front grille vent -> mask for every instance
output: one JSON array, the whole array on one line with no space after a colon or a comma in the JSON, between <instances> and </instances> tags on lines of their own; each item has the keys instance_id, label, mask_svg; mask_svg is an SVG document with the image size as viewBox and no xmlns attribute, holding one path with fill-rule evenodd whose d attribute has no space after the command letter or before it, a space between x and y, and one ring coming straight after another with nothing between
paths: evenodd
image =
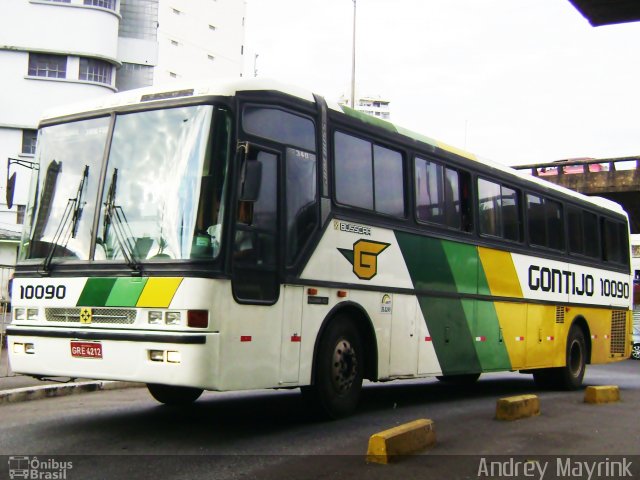
<instances>
[{"instance_id":1,"label":"front grille vent","mask_svg":"<svg viewBox=\"0 0 640 480\"><path fill-rule=\"evenodd\" d=\"M622 310L612 310L611 325L611 337L610 352L612 355L617 354L625 354L626 322L626 316L627 312Z\"/></svg>"},{"instance_id":2,"label":"front grille vent","mask_svg":"<svg viewBox=\"0 0 640 480\"><path fill-rule=\"evenodd\" d=\"M129 325L134 323L136 318L136 310L132 309L100 308L92 308L91 324L110 324ZM46 308L45 315L47 321L52 322L80 323L80 308Z\"/></svg>"},{"instance_id":3,"label":"front grille vent","mask_svg":"<svg viewBox=\"0 0 640 480\"><path fill-rule=\"evenodd\" d=\"M565 308L561 306L557 306L556 309L556 324L564 324L565 320Z\"/></svg>"}]
</instances>

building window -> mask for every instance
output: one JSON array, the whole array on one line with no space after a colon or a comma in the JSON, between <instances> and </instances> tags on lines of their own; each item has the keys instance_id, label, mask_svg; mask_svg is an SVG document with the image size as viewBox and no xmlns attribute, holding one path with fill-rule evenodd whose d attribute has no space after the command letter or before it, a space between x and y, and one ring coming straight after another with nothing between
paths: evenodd
<instances>
[{"instance_id":1,"label":"building window","mask_svg":"<svg viewBox=\"0 0 640 480\"><path fill-rule=\"evenodd\" d=\"M66 73L67 57L62 55L39 54L35 53L29 53L29 60L28 75L37 77L60 78L66 78Z\"/></svg>"},{"instance_id":2,"label":"building window","mask_svg":"<svg viewBox=\"0 0 640 480\"><path fill-rule=\"evenodd\" d=\"M181 15L182 12L180 10L173 8L172 11L173 14L177 15Z\"/></svg>"},{"instance_id":3,"label":"building window","mask_svg":"<svg viewBox=\"0 0 640 480\"><path fill-rule=\"evenodd\" d=\"M216 30L216 26L210 24L209 27L209 28L211 31L215 31Z\"/></svg>"},{"instance_id":4,"label":"building window","mask_svg":"<svg viewBox=\"0 0 640 480\"><path fill-rule=\"evenodd\" d=\"M123 63L116 76L116 87L118 91L122 91L153 85L153 77L154 67L145 65L127 63Z\"/></svg>"},{"instance_id":5,"label":"building window","mask_svg":"<svg viewBox=\"0 0 640 480\"><path fill-rule=\"evenodd\" d=\"M21 153L24 154L31 155L35 154L36 145L37 137L37 130L26 129L21 133L23 133L22 138L22 146Z\"/></svg>"},{"instance_id":6,"label":"building window","mask_svg":"<svg viewBox=\"0 0 640 480\"><path fill-rule=\"evenodd\" d=\"M215 57L212 55L208 54L207 56L208 60L213 61L215 60Z\"/></svg>"},{"instance_id":7,"label":"building window","mask_svg":"<svg viewBox=\"0 0 640 480\"><path fill-rule=\"evenodd\" d=\"M111 85L112 70L112 65L105 61L96 59L80 58L80 64L79 79L82 80L107 84L107 85Z\"/></svg>"},{"instance_id":8,"label":"building window","mask_svg":"<svg viewBox=\"0 0 640 480\"><path fill-rule=\"evenodd\" d=\"M46 0L51 2L66 3L70 3L71 0Z\"/></svg>"},{"instance_id":9,"label":"building window","mask_svg":"<svg viewBox=\"0 0 640 480\"><path fill-rule=\"evenodd\" d=\"M120 13L122 16L119 26L119 36L129 38L133 38L149 40L157 40L158 14L158 0L120 0Z\"/></svg>"},{"instance_id":10,"label":"building window","mask_svg":"<svg viewBox=\"0 0 640 480\"><path fill-rule=\"evenodd\" d=\"M26 210L26 206L24 205L16 205L16 224L20 225L24 224L25 214Z\"/></svg>"},{"instance_id":11,"label":"building window","mask_svg":"<svg viewBox=\"0 0 640 480\"><path fill-rule=\"evenodd\" d=\"M169 76L172 78L177 78L177 74L173 72L169 72Z\"/></svg>"},{"instance_id":12,"label":"building window","mask_svg":"<svg viewBox=\"0 0 640 480\"><path fill-rule=\"evenodd\" d=\"M179 46L179 42L175 40L171 40L170 42L172 46Z\"/></svg>"},{"instance_id":13,"label":"building window","mask_svg":"<svg viewBox=\"0 0 640 480\"><path fill-rule=\"evenodd\" d=\"M115 10L115 0L84 0L84 5L94 6L112 10Z\"/></svg>"}]
</instances>

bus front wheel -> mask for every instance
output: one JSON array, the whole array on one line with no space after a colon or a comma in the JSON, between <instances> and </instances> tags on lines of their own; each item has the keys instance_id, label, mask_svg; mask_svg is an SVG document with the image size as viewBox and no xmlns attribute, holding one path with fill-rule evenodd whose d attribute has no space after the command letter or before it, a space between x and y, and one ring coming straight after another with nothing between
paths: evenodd
<instances>
[{"instance_id":1,"label":"bus front wheel","mask_svg":"<svg viewBox=\"0 0 640 480\"><path fill-rule=\"evenodd\" d=\"M196 401L204 391L197 388L176 386L157 384L147 384L147 388L154 399L163 404L174 406L188 405Z\"/></svg>"},{"instance_id":2,"label":"bus front wheel","mask_svg":"<svg viewBox=\"0 0 640 480\"><path fill-rule=\"evenodd\" d=\"M310 400L322 416L334 419L350 415L355 409L358 402L362 385L364 364L363 351L363 342L356 326L348 317L340 316L334 319L322 335L317 351L314 380L313 385L302 388L303 395Z\"/></svg>"}]
</instances>

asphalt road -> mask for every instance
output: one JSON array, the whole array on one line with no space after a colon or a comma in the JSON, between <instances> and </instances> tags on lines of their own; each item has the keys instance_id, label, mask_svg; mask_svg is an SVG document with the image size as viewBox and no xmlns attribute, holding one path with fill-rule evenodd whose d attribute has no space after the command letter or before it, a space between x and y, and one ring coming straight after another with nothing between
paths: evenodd
<instances>
[{"instance_id":1,"label":"asphalt road","mask_svg":"<svg viewBox=\"0 0 640 480\"><path fill-rule=\"evenodd\" d=\"M619 385L623 401L605 405L590 405L583 402L584 391L558 392L537 390L528 374L486 374L471 388L452 387L430 380L367 385L358 413L347 419L322 423L309 416L298 390L206 394L188 410L159 406L144 389L127 389L56 398L0 406L0 456L0 478L8 478L9 457L28 456L44 463L40 470L69 461L73 466L65 471L65 479L176 478L287 478L332 479L344 476L365 478L504 478L497 475L479 475L482 458L514 464L522 460L554 461L561 456L595 455L594 460L622 461L623 456L640 468L640 362L630 360L621 363L589 367L585 385ZM430 418L435 422L438 442L435 449L388 466L366 464L364 458L370 434L419 418ZM541 416L504 423L494 419L497 398L535 392L541 399ZM623 478L610 475L590 478ZM544 478L554 478L547 471Z\"/></svg>"}]
</instances>

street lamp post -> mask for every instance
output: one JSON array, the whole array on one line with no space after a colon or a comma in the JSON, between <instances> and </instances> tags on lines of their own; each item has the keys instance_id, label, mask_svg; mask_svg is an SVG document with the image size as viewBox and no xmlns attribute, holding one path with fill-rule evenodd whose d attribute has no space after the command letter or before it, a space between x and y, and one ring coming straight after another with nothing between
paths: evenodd
<instances>
[{"instance_id":1,"label":"street lamp post","mask_svg":"<svg viewBox=\"0 0 640 480\"><path fill-rule=\"evenodd\" d=\"M355 78L356 56L356 0L352 0L353 2L353 28L352 51L352 64L351 87L351 108L355 108Z\"/></svg>"}]
</instances>

